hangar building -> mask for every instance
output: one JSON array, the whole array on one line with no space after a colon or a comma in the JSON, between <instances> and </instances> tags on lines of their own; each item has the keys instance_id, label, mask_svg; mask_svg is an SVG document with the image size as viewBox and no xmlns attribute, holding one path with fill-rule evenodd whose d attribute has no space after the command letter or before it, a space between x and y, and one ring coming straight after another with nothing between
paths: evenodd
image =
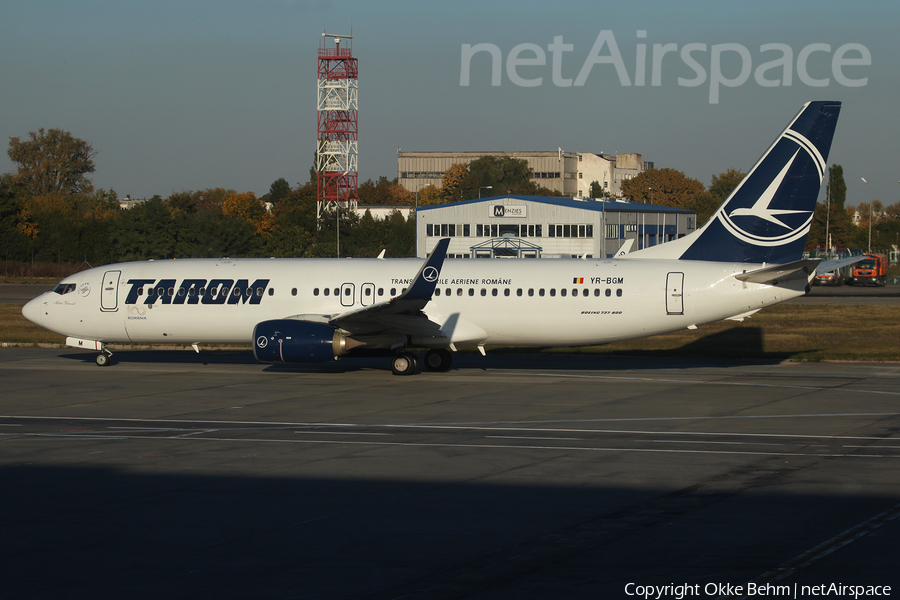
<instances>
[{"instance_id":1,"label":"hangar building","mask_svg":"<svg viewBox=\"0 0 900 600\"><path fill-rule=\"evenodd\" d=\"M696 212L688 210L617 200L596 200L533 196L505 195L433 206L419 206L417 212L417 257L426 257L441 237L451 237L448 258L511 258L612 257L626 240L633 240L632 251L683 237L696 229Z\"/></svg>"}]
</instances>

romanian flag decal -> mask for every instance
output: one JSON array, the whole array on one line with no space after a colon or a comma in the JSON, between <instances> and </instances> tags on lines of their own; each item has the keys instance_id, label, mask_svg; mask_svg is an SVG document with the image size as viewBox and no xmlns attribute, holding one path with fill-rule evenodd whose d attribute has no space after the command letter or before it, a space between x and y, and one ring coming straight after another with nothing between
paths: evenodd
<instances>
[{"instance_id":1,"label":"romanian flag decal","mask_svg":"<svg viewBox=\"0 0 900 600\"><path fill-rule=\"evenodd\" d=\"M573 284L583 284L584 280L584 278L579 278L577 277L573 279Z\"/></svg>"}]
</instances>

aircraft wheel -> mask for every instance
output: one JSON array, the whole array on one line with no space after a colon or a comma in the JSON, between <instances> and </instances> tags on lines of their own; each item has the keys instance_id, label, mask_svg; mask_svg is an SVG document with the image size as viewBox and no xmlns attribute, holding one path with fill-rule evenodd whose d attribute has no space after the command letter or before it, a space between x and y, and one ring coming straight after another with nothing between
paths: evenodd
<instances>
[{"instance_id":1,"label":"aircraft wheel","mask_svg":"<svg viewBox=\"0 0 900 600\"><path fill-rule=\"evenodd\" d=\"M451 352L445 349L432 349L427 352L424 357L424 365L427 370L432 371L444 372L448 370L452 363L452 356Z\"/></svg>"},{"instance_id":2,"label":"aircraft wheel","mask_svg":"<svg viewBox=\"0 0 900 600\"><path fill-rule=\"evenodd\" d=\"M110 365L110 356L105 353L101 353L96 356L95 361L98 366L104 367Z\"/></svg>"},{"instance_id":3,"label":"aircraft wheel","mask_svg":"<svg viewBox=\"0 0 900 600\"><path fill-rule=\"evenodd\" d=\"M415 354L408 352L404 352L394 356L391 361L391 367L393 375L411 375L416 372L418 365L418 361Z\"/></svg>"}]
</instances>

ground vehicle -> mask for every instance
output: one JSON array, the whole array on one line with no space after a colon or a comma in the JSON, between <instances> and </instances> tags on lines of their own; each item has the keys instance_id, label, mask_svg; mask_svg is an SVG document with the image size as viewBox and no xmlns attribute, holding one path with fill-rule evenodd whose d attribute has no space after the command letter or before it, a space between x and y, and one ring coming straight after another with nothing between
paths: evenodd
<instances>
[{"instance_id":1,"label":"ground vehicle","mask_svg":"<svg viewBox=\"0 0 900 600\"><path fill-rule=\"evenodd\" d=\"M854 264L850 275L846 281L850 285L870 283L877 286L885 286L888 267L888 257L883 254L873 254L865 254L863 259Z\"/></svg>"},{"instance_id":2,"label":"ground vehicle","mask_svg":"<svg viewBox=\"0 0 900 600\"><path fill-rule=\"evenodd\" d=\"M825 273L817 273L817 274L813 282L817 285L841 286L843 282L843 278L839 270Z\"/></svg>"}]
</instances>

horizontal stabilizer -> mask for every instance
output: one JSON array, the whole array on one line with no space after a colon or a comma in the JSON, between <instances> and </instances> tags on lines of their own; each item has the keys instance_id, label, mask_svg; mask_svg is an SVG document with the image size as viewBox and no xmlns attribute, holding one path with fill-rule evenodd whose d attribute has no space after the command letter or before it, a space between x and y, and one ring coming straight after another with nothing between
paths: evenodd
<instances>
[{"instance_id":1,"label":"horizontal stabilizer","mask_svg":"<svg viewBox=\"0 0 900 600\"><path fill-rule=\"evenodd\" d=\"M735 315L724 320L729 320L733 321L742 322L756 313L761 309L756 309L749 311L736 315Z\"/></svg>"},{"instance_id":2,"label":"horizontal stabilizer","mask_svg":"<svg viewBox=\"0 0 900 600\"><path fill-rule=\"evenodd\" d=\"M741 281L753 283L775 285L784 281L800 279L808 280L810 276L816 269L821 261L814 259L807 259L781 265L776 265L741 274L735 275L735 278Z\"/></svg>"},{"instance_id":3,"label":"horizontal stabilizer","mask_svg":"<svg viewBox=\"0 0 900 600\"><path fill-rule=\"evenodd\" d=\"M817 273L827 273L843 267L851 265L864 259L867 256L855 256L847 258L821 262L817 268Z\"/></svg>"}]
</instances>

